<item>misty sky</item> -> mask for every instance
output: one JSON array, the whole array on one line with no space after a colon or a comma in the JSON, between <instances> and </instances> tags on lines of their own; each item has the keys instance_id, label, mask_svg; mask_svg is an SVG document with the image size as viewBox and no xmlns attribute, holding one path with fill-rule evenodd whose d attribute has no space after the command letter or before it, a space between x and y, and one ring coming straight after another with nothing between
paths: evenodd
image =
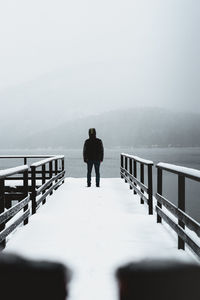
<instances>
[{"instance_id":1,"label":"misty sky","mask_svg":"<svg viewBox=\"0 0 200 300\"><path fill-rule=\"evenodd\" d=\"M200 112L200 36L199 32L200 24L200 0L103 0L99 1L93 0L3 0L0 4L0 90L12 90L12 86L22 84L21 94L23 94L23 84L32 80L40 80L43 86L43 78L50 76L52 86L52 79L55 88L58 83L57 94L57 100L63 102L60 95L65 86L67 90L66 98L77 105L79 102L94 103L99 110L99 101L104 109L115 109L121 105L130 106L166 106ZM17 98L0 98L5 107L8 102L16 105ZM26 101L35 102L34 98L29 98L26 93ZM56 81L63 81L61 85ZM36 84L34 90L38 89ZM65 76L61 76L64 72Z\"/></svg>"}]
</instances>

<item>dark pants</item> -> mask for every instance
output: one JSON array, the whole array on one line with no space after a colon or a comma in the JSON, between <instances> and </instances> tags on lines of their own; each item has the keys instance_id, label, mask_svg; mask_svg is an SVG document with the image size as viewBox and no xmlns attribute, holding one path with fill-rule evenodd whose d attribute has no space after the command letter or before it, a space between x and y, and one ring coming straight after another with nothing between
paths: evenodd
<instances>
[{"instance_id":1,"label":"dark pants","mask_svg":"<svg viewBox=\"0 0 200 300\"><path fill-rule=\"evenodd\" d=\"M100 166L100 161L90 160L87 163L87 184L90 185L91 185L91 175L93 166L94 164L96 176L96 185L99 186L100 180L100 174L99 170Z\"/></svg>"}]
</instances>

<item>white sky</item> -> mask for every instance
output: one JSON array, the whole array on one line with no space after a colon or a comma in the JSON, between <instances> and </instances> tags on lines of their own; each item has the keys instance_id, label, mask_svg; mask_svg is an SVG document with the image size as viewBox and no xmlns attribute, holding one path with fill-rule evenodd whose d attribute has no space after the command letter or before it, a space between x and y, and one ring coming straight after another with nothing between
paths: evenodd
<instances>
[{"instance_id":1,"label":"white sky","mask_svg":"<svg viewBox=\"0 0 200 300\"><path fill-rule=\"evenodd\" d=\"M134 97L143 104L162 105L169 103L178 107L183 106L192 110L200 109L199 99L200 91L199 83L200 67L200 37L199 33L200 17L200 0L103 0L99 1L93 0L8 0L1 0L0 8L0 89L33 79L45 73L55 72L60 69L71 68L75 65L86 69L92 65L104 64L105 79L109 78L109 65L117 65L117 73L129 74L120 78L120 83L126 91L130 96L134 85L135 91ZM127 82L127 75L132 79Z\"/></svg>"}]
</instances>

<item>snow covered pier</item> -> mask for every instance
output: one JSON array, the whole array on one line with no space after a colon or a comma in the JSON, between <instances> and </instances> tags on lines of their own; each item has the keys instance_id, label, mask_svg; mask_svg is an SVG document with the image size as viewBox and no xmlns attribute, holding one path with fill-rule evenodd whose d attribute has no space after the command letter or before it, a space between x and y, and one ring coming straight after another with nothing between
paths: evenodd
<instances>
[{"instance_id":1,"label":"snow covered pier","mask_svg":"<svg viewBox=\"0 0 200 300\"><path fill-rule=\"evenodd\" d=\"M146 205L140 205L140 199L136 194L134 197L132 191L127 189L127 187L121 179L102 179L100 188L92 187L87 189L85 179L80 179L68 178L64 184L48 199L48 204L41 207L37 214L31 217L28 225L18 230L9 240L5 251L14 252L29 258L42 259L40 258L59 261L71 267L74 274L71 285L70 299L78 300L99 299L112 300L117 299L116 294L117 290L114 278L114 272L117 267L129 261L139 260L143 258L175 258L178 260L193 260L194 258L190 253L182 250L178 250L176 246L176 238L170 230L162 225L156 223L156 219L154 215L148 216Z\"/></svg>"},{"instance_id":2,"label":"snow covered pier","mask_svg":"<svg viewBox=\"0 0 200 300\"><path fill-rule=\"evenodd\" d=\"M149 214L149 209L146 203L140 204L141 200L149 200L149 184L146 185L133 175L134 169L130 170L130 161L134 165L134 160L140 159L124 155L121 170L127 184L120 178L101 178L101 188L96 188L93 184L91 188L86 188L86 178L66 178L64 182L48 200L46 205L41 205L36 214L30 217L27 225L20 228L8 237L6 248L3 252L15 252L28 258L56 260L63 263L71 268L73 272L73 276L70 288L70 300L103 300L117 300L117 288L114 274L117 268L127 262L138 261L147 258L175 259L179 261L197 261L197 257L187 248L183 250L177 250L177 234L166 224L157 223L157 217L155 213L156 201L152 198L153 214ZM132 189L127 188L131 185ZM145 163L149 161L141 161Z\"/></svg>"}]
</instances>

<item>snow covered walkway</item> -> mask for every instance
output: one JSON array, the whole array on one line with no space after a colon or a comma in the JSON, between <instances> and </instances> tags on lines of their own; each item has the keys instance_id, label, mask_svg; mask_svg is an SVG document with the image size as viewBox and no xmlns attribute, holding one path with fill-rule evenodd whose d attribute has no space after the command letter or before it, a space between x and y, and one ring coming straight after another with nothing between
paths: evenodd
<instances>
[{"instance_id":1,"label":"snow covered walkway","mask_svg":"<svg viewBox=\"0 0 200 300\"><path fill-rule=\"evenodd\" d=\"M73 275L70 292L70 300L117 300L117 291L114 274L117 267L126 262L140 259L148 257L161 257L174 258L186 260L194 260L193 256L181 250L177 250L177 242L173 235L167 227L156 223L156 217L147 215L148 211L146 205L141 205L138 196L134 196L132 192L122 179L101 179L101 188L93 187L87 188L85 179L66 178L66 183L59 188L53 195L47 199L47 203L39 209L36 215L30 217L28 225L20 228L13 234L7 244L6 252L14 252L29 258L57 260L69 266L73 270Z\"/></svg>"}]
</instances>

